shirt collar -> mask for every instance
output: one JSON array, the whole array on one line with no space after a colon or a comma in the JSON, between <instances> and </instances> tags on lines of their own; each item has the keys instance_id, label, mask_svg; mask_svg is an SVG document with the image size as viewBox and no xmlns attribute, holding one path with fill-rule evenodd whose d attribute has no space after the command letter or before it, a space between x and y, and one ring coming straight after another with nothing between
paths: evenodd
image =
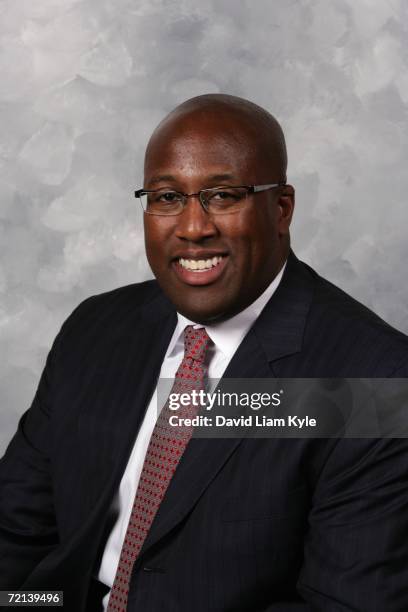
<instances>
[{"instance_id":1,"label":"shirt collar","mask_svg":"<svg viewBox=\"0 0 408 612\"><path fill-rule=\"evenodd\" d=\"M214 344L227 358L231 358L234 353L246 334L278 287L284 272L286 265L286 261L282 268L270 284L260 296L245 309L229 319L221 322L205 326L207 332ZM186 326L191 325L197 329L204 326L189 320L181 314L177 313L178 321L167 351L166 358L176 353L183 347L183 333Z\"/></svg>"}]
</instances>

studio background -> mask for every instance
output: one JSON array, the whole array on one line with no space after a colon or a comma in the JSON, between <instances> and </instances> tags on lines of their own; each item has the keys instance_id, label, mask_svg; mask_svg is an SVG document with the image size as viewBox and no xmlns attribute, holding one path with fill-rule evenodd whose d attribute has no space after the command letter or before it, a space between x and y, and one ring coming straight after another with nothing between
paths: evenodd
<instances>
[{"instance_id":1,"label":"studio background","mask_svg":"<svg viewBox=\"0 0 408 612\"><path fill-rule=\"evenodd\" d=\"M404 332L408 332L407 238L408 66L408 2L402 0L214 0L208 2L151 0L0 0L0 455L14 431L19 417L30 404L51 343L65 318L81 300L93 294L151 277L144 254L141 207L131 193L142 184L143 151L151 130L169 110L188 97L209 92L224 92L246 97L270 110L282 123L287 139L289 159L288 179L298 190L291 242L297 255Z\"/></svg>"}]
</instances>

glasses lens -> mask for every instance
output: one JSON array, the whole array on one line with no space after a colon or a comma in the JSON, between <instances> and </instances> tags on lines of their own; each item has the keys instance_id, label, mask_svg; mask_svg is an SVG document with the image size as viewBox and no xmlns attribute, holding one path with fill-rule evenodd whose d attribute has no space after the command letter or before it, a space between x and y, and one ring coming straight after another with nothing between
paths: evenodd
<instances>
[{"instance_id":1,"label":"glasses lens","mask_svg":"<svg viewBox=\"0 0 408 612\"><path fill-rule=\"evenodd\" d=\"M139 196L144 210L149 214L162 215L164 216L169 215L175 215L180 213L183 208L183 195L177 192L169 190L160 190L146 193Z\"/></svg>"},{"instance_id":2,"label":"glasses lens","mask_svg":"<svg viewBox=\"0 0 408 612\"><path fill-rule=\"evenodd\" d=\"M205 201L208 211L213 214L225 214L237 211L242 207L246 200L248 192L246 188L234 187L226 187L224 188L220 188L205 190L202 191L204 201Z\"/></svg>"}]
</instances>

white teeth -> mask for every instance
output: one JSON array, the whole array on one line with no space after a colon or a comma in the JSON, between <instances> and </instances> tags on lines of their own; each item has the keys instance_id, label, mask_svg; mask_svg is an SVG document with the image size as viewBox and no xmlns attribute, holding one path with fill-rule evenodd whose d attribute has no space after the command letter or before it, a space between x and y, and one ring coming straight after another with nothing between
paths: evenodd
<instances>
[{"instance_id":1,"label":"white teeth","mask_svg":"<svg viewBox=\"0 0 408 612\"><path fill-rule=\"evenodd\" d=\"M181 258L178 260L180 265L184 268L188 270L198 271L202 271L210 269L214 267L220 263L223 257L219 256L214 256L213 258L204 260L205 259L195 260L191 260Z\"/></svg>"}]
</instances>

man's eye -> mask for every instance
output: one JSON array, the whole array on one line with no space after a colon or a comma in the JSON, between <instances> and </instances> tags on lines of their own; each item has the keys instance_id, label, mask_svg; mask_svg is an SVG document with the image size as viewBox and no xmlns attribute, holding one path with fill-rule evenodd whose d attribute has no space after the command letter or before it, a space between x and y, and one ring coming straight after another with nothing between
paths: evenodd
<instances>
[{"instance_id":1,"label":"man's eye","mask_svg":"<svg viewBox=\"0 0 408 612\"><path fill-rule=\"evenodd\" d=\"M180 194L176 192L168 191L162 191L160 192L156 192L149 194L149 202L152 204L174 204L180 202Z\"/></svg>"},{"instance_id":2,"label":"man's eye","mask_svg":"<svg viewBox=\"0 0 408 612\"><path fill-rule=\"evenodd\" d=\"M246 194L246 190L239 188L231 188L229 189L224 189L216 190L211 193L209 197L209 203L214 206L221 205L224 207L233 205L239 202L245 198Z\"/></svg>"},{"instance_id":3,"label":"man's eye","mask_svg":"<svg viewBox=\"0 0 408 612\"><path fill-rule=\"evenodd\" d=\"M179 194L175 192L163 192L165 193L158 194L158 201L169 203L172 203L179 200L180 198Z\"/></svg>"},{"instance_id":4,"label":"man's eye","mask_svg":"<svg viewBox=\"0 0 408 612\"><path fill-rule=\"evenodd\" d=\"M223 200L236 199L236 194L233 193L235 192L229 191L217 191L212 194L212 199L217 200Z\"/></svg>"}]
</instances>

